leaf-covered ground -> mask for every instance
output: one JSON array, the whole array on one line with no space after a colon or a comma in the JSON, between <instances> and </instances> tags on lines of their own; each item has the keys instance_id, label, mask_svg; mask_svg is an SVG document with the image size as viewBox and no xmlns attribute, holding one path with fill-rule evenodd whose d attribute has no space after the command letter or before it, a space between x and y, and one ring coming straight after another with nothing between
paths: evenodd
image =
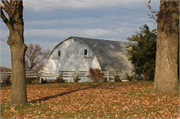
<instances>
[{"instance_id":1,"label":"leaf-covered ground","mask_svg":"<svg viewBox=\"0 0 180 119\"><path fill-rule=\"evenodd\" d=\"M127 82L125 83L122 82L118 83L74 83L52 84L43 84L27 85L27 91L28 103L23 106L10 107L11 97L11 86L1 88L1 117L4 118L144 118L177 118L179 109L179 94L162 94L164 95L156 94L149 94L150 90L152 87L153 83L146 82L134 83Z\"/></svg>"}]
</instances>

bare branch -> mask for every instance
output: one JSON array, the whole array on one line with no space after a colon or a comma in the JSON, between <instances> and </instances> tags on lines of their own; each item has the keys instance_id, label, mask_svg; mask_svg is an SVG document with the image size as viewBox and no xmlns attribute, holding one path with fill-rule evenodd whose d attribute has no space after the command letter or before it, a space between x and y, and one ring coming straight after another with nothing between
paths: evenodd
<instances>
[{"instance_id":1,"label":"bare branch","mask_svg":"<svg viewBox=\"0 0 180 119\"><path fill-rule=\"evenodd\" d=\"M13 29L13 28L10 23L10 22L6 17L4 14L3 10L2 12L3 7L1 5L0 7L1 13L1 17L3 21L11 32Z\"/></svg>"},{"instance_id":2,"label":"bare branch","mask_svg":"<svg viewBox=\"0 0 180 119\"><path fill-rule=\"evenodd\" d=\"M8 43L5 41L0 39L0 41L4 41L2 42Z\"/></svg>"},{"instance_id":3,"label":"bare branch","mask_svg":"<svg viewBox=\"0 0 180 119\"><path fill-rule=\"evenodd\" d=\"M156 15L158 12L156 12L151 8L150 4L151 0L148 1L148 4L144 1L149 10L151 11L151 14L147 14L151 19L155 20L157 24L158 21L157 19L159 19L156 17ZM149 5L148 4L149 4Z\"/></svg>"}]
</instances>

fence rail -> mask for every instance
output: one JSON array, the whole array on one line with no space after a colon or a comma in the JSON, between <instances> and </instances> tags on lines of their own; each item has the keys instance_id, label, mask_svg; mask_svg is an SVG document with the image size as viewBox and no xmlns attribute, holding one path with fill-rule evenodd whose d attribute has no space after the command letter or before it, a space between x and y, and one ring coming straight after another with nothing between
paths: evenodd
<instances>
[{"instance_id":1,"label":"fence rail","mask_svg":"<svg viewBox=\"0 0 180 119\"><path fill-rule=\"evenodd\" d=\"M79 77L85 77L89 76L89 71L46 71L42 70L40 71L26 71L26 78L33 78L40 77L38 78L53 77L58 77L62 74L63 77L71 77L79 75ZM114 78L115 75L119 75L121 73L117 71L102 71L104 74L104 78L107 78L107 80L110 80L110 78ZM10 78L12 74L11 72L0 72L0 80L3 81L1 80L5 79L9 77Z\"/></svg>"}]
</instances>

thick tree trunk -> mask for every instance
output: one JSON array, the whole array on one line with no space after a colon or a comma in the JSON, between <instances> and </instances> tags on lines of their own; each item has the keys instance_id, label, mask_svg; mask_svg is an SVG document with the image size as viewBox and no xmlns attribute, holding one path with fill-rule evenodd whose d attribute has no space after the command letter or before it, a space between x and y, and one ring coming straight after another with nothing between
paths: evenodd
<instances>
[{"instance_id":1,"label":"thick tree trunk","mask_svg":"<svg viewBox=\"0 0 180 119\"><path fill-rule=\"evenodd\" d=\"M156 61L155 72L155 76L153 88L152 87L151 93L177 93L179 92L178 75L178 68L179 62L178 51L179 45L178 47L179 41L179 1L161 1L160 4L160 14L156 17L158 17L158 27L157 42Z\"/></svg>"},{"instance_id":2,"label":"thick tree trunk","mask_svg":"<svg viewBox=\"0 0 180 119\"><path fill-rule=\"evenodd\" d=\"M1 13L1 17L4 22L7 26L9 30L9 36L7 42L7 43L10 47L11 51L11 55L12 73L12 78L11 76L12 82L12 97L11 102L12 106L18 105L21 104L25 104L27 101L26 87L25 76L25 56L26 46L24 43L24 31L23 12L23 2L21 1L8 1L2 0L3 4L3 6L0 6ZM9 18L8 20L4 14L5 11L8 14ZM4 12L2 11L3 9L4 11Z\"/></svg>"},{"instance_id":3,"label":"thick tree trunk","mask_svg":"<svg viewBox=\"0 0 180 119\"><path fill-rule=\"evenodd\" d=\"M18 30L14 30L10 32L10 36L8 40L8 45L9 43L11 51L11 55L12 73L12 94L11 105L13 106L21 104L23 105L24 104L27 102L26 85L25 68L25 55L26 45L24 43L24 38L23 34L20 34ZM16 24L23 29L24 25L25 24ZM10 43L11 42L13 43ZM19 43L16 43L17 42Z\"/></svg>"},{"instance_id":4,"label":"thick tree trunk","mask_svg":"<svg viewBox=\"0 0 180 119\"><path fill-rule=\"evenodd\" d=\"M12 96L11 103L12 105L25 104L27 101L26 85L25 68L25 56L26 46L24 43L24 25L23 16L23 5L22 1L18 1L15 5L18 5L15 7L14 16L11 20L11 21L13 24L13 29L10 30L10 33L9 38L7 42L9 44L11 51L11 55L12 73ZM14 3L10 3L13 5L14 5Z\"/></svg>"},{"instance_id":5,"label":"thick tree trunk","mask_svg":"<svg viewBox=\"0 0 180 119\"><path fill-rule=\"evenodd\" d=\"M16 48L11 47L11 54L12 70L12 98L11 102L12 106L20 104L25 104L27 102L26 87L26 82L25 78L26 80L25 73L25 60L24 56L25 50L25 45L22 45L22 47Z\"/></svg>"}]
</instances>

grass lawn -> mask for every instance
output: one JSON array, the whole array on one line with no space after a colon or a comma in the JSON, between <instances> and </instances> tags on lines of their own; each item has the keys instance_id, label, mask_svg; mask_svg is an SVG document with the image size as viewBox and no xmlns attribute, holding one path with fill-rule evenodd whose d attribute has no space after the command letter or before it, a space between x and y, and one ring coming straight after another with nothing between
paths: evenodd
<instances>
[{"instance_id":1,"label":"grass lawn","mask_svg":"<svg viewBox=\"0 0 180 119\"><path fill-rule=\"evenodd\" d=\"M156 94L149 94L150 90L153 86L153 82L121 82L117 83L109 82L102 83L63 83L59 84L55 83L47 84L27 84L27 92L28 102L26 105L22 105L14 107L11 107L10 103L11 101L11 86L1 86L1 118L143 118L177 118L179 109L179 94L162 94L164 95Z\"/></svg>"}]
</instances>

